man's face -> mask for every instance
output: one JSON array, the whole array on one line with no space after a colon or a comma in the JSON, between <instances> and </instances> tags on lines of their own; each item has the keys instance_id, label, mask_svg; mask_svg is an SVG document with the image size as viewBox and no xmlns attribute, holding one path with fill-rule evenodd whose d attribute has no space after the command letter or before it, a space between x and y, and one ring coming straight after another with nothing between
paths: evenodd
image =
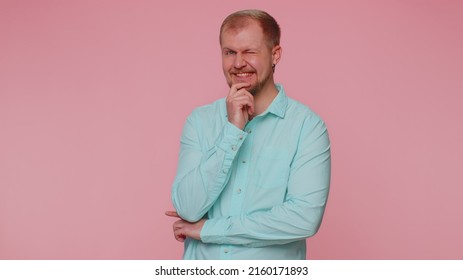
<instances>
[{"instance_id":1,"label":"man's face","mask_svg":"<svg viewBox=\"0 0 463 280\"><path fill-rule=\"evenodd\" d=\"M275 49L279 49L279 46L270 48L260 26L256 21L250 20L249 24L244 27L237 29L233 29L225 28L221 36L222 60L222 65L225 77L229 86L238 83L248 83L251 85L245 88L252 94L256 95L269 84L273 84L273 77L272 64L276 63L275 58Z\"/></svg>"}]
</instances>

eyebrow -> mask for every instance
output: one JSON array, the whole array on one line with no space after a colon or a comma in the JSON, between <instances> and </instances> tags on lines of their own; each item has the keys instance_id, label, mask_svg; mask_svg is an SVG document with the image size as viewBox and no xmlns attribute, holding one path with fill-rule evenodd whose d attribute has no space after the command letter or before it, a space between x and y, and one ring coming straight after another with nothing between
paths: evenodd
<instances>
[{"instance_id":1,"label":"eyebrow","mask_svg":"<svg viewBox=\"0 0 463 280\"><path fill-rule=\"evenodd\" d=\"M259 49L255 48L248 48L246 49L245 49L241 52L251 52L249 51L255 52L259 52ZM237 52L237 50L227 47L223 47L222 50L223 51L232 51Z\"/></svg>"},{"instance_id":2,"label":"eyebrow","mask_svg":"<svg viewBox=\"0 0 463 280\"><path fill-rule=\"evenodd\" d=\"M234 51L234 49L227 47L223 47L222 50L229 50Z\"/></svg>"}]
</instances>

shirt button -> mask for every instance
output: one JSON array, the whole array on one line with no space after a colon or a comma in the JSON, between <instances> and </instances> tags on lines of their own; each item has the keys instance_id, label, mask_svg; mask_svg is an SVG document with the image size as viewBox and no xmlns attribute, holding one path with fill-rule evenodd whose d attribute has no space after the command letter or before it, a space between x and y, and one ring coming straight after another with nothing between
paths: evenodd
<instances>
[{"instance_id":1,"label":"shirt button","mask_svg":"<svg viewBox=\"0 0 463 280\"><path fill-rule=\"evenodd\" d=\"M242 190L240 189L242 188L239 188L235 191L239 194L240 194Z\"/></svg>"},{"instance_id":2,"label":"shirt button","mask_svg":"<svg viewBox=\"0 0 463 280\"><path fill-rule=\"evenodd\" d=\"M243 138L243 135L240 135L239 138L239 140L243 140L244 136Z\"/></svg>"},{"instance_id":3,"label":"shirt button","mask_svg":"<svg viewBox=\"0 0 463 280\"><path fill-rule=\"evenodd\" d=\"M244 159L242 162L243 164L247 162L245 161Z\"/></svg>"},{"instance_id":4,"label":"shirt button","mask_svg":"<svg viewBox=\"0 0 463 280\"><path fill-rule=\"evenodd\" d=\"M224 249L224 253L228 254L227 253L230 251L228 249Z\"/></svg>"},{"instance_id":5,"label":"shirt button","mask_svg":"<svg viewBox=\"0 0 463 280\"><path fill-rule=\"evenodd\" d=\"M234 145L230 148L234 151L236 151L236 149L237 149L235 145Z\"/></svg>"},{"instance_id":6,"label":"shirt button","mask_svg":"<svg viewBox=\"0 0 463 280\"><path fill-rule=\"evenodd\" d=\"M252 130L250 129L246 132L251 133L252 133Z\"/></svg>"}]
</instances>

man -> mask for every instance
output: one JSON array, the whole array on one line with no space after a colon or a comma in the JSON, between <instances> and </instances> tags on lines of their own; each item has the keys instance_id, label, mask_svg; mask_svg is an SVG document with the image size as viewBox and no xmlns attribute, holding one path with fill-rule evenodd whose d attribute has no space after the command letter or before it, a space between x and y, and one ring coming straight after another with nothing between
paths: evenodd
<instances>
[{"instance_id":1,"label":"man","mask_svg":"<svg viewBox=\"0 0 463 280\"><path fill-rule=\"evenodd\" d=\"M317 115L305 106L287 97L282 86L274 83L273 72L281 57L280 29L274 18L262 11L246 10L233 13L225 19L220 29L220 42L224 75L230 88L228 96L211 104L197 108L188 118L183 130L177 174L173 185L172 196L175 211L167 211L166 215L181 218L173 224L175 239L185 243L184 259L306 259L306 238L315 234L320 226L327 199L330 179L330 145L325 124Z\"/></svg>"}]
</instances>

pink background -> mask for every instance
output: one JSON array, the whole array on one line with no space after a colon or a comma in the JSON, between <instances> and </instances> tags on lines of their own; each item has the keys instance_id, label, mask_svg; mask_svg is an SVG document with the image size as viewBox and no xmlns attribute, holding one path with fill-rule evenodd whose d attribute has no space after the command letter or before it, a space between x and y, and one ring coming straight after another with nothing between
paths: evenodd
<instances>
[{"instance_id":1,"label":"pink background","mask_svg":"<svg viewBox=\"0 0 463 280\"><path fill-rule=\"evenodd\" d=\"M326 215L319 233L307 243L310 259L463 259L463 163L463 112L463 1L413 0L395 1L275 1L32 1L0 0L0 259L179 259L183 250L182 245L174 240L171 231L172 219L164 216L164 210L171 209L170 190L175 172L181 130L186 117L195 107L227 95L227 87L222 73L217 31L224 17L233 11L248 8L263 8L278 20L282 28L283 58L277 67L276 80L282 83L290 96L308 105L322 116L328 125L332 142L332 186Z\"/></svg>"}]
</instances>

